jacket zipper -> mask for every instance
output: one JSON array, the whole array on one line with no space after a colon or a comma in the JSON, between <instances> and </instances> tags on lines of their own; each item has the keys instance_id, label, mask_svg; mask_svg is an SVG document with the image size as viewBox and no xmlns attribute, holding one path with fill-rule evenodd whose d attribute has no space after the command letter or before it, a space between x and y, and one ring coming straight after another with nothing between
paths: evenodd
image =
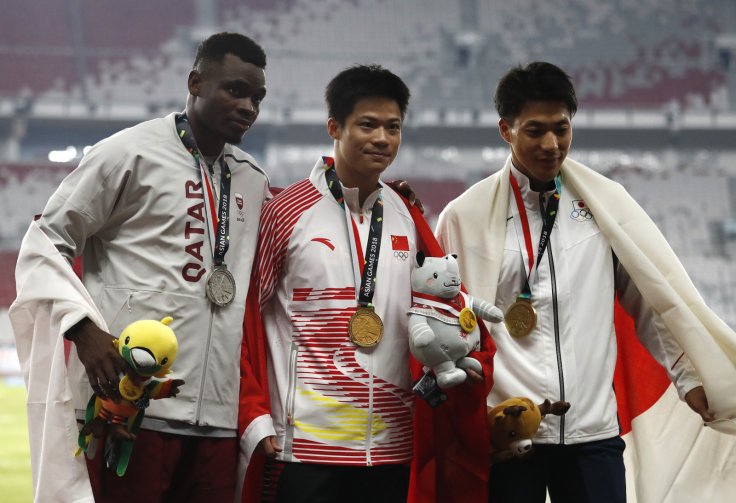
<instances>
[{"instance_id":1,"label":"jacket zipper","mask_svg":"<svg viewBox=\"0 0 736 503\"><path fill-rule=\"evenodd\" d=\"M194 424L199 425L203 399L204 395L204 389L207 371L206 373L209 352L211 344L213 322L215 305L210 304L210 314L208 331L207 342L204 354L202 370L202 375L198 400L197 411Z\"/></svg>"},{"instance_id":2,"label":"jacket zipper","mask_svg":"<svg viewBox=\"0 0 736 503\"><path fill-rule=\"evenodd\" d=\"M553 318L555 341L556 355L557 359L560 396L559 400L565 401L564 380L564 375L562 363L560 335L557 292L556 285L556 278L552 248L551 229L547 245L548 262L550 267L551 283L553 310ZM560 444L565 445L564 431L565 429L565 417L563 414L560 418ZM540 208L544 222L544 194L540 192Z\"/></svg>"},{"instance_id":3,"label":"jacket zipper","mask_svg":"<svg viewBox=\"0 0 736 503\"><path fill-rule=\"evenodd\" d=\"M369 357L369 399L368 416L366 438L366 462L367 466L372 466L371 452L372 436L373 408L373 402L374 394L373 395L374 372L373 367L374 361L371 353Z\"/></svg>"},{"instance_id":4,"label":"jacket zipper","mask_svg":"<svg viewBox=\"0 0 736 503\"><path fill-rule=\"evenodd\" d=\"M551 279L554 327L557 361L560 392L560 400L564 402L565 398L564 375L562 362L559 324L558 307L558 303L556 285L556 279L553 256L551 248L548 251L548 259L550 267ZM564 432L565 428L565 414L560 417L560 444L565 444ZM547 246L551 246L551 238Z\"/></svg>"}]
</instances>

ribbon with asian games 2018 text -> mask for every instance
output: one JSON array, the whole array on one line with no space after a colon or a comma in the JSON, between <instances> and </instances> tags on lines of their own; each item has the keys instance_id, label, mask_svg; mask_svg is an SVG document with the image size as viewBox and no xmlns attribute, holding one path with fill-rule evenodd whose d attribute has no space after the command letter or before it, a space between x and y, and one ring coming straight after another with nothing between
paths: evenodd
<instances>
[{"instance_id":1,"label":"ribbon with asian games 2018 text","mask_svg":"<svg viewBox=\"0 0 736 503\"><path fill-rule=\"evenodd\" d=\"M198 148L186 114L177 114L175 119L178 136L187 150L193 157L200 172L203 188L207 199L205 203L205 213L209 222L208 231L212 245L213 267L206 281L206 295L213 304L222 307L229 305L235 297L235 281L224 260L229 247L230 194L231 186L231 172L223 158L221 165L220 195L217 213L215 209L215 194L210 178L213 174L212 169L207 167Z\"/></svg>"},{"instance_id":2,"label":"ribbon with asian games 2018 text","mask_svg":"<svg viewBox=\"0 0 736 503\"><path fill-rule=\"evenodd\" d=\"M375 311L372 301L374 295L383 224L383 201L380 193L373 206L371 212L370 228L364 257L357 227L345 204L341 185L335 169L333 159L325 157L325 176L328 187L334 198L344 210L351 224L355 244L357 259L361 277L360 287L358 291L358 308L351 318L349 324L349 333L352 342L361 347L373 347L379 343L383 335L383 323Z\"/></svg>"}]
</instances>

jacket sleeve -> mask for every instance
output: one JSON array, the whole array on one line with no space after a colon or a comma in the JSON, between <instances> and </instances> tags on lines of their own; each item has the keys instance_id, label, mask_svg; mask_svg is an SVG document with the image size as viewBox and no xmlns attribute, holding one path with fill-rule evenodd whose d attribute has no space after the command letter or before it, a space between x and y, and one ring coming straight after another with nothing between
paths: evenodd
<instances>
[{"instance_id":1,"label":"jacket sleeve","mask_svg":"<svg viewBox=\"0 0 736 503\"><path fill-rule=\"evenodd\" d=\"M267 203L264 208L259 231L258 255L253 267L246 303L241 350L240 371L240 388L238 430L240 447L238 467L239 471L237 491L242 502L260 502L264 456L257 448L262 439L276 434L270 414L270 402L268 382L267 351L267 339L260 307L274 291L283 257L282 249L273 245L275 222L274 212L267 209L271 206ZM268 292L264 292L264 283L267 283Z\"/></svg>"},{"instance_id":2,"label":"jacket sleeve","mask_svg":"<svg viewBox=\"0 0 736 503\"><path fill-rule=\"evenodd\" d=\"M127 158L124 152L115 151L116 146L108 141L103 141L92 148L84 157L77 168L68 175L50 198L38 221L39 226L62 255L70 262L76 257L82 254L89 238L106 228L111 228L121 223L127 216L115 212L121 196L127 188L130 170L126 168Z\"/></svg>"},{"instance_id":3,"label":"jacket sleeve","mask_svg":"<svg viewBox=\"0 0 736 503\"><path fill-rule=\"evenodd\" d=\"M252 503L260 501L265 456L257 448L262 439L275 434L270 412L270 403L268 385L265 334L258 299L257 283L252 280L247 298L241 352L240 377L240 393L238 422L239 448L237 493L241 502Z\"/></svg>"},{"instance_id":4,"label":"jacket sleeve","mask_svg":"<svg viewBox=\"0 0 736 503\"><path fill-rule=\"evenodd\" d=\"M692 389L702 384L698 375L692 364L674 338L668 331L660 317L646 302L622 265L618 264L616 272L616 286L619 302L624 309L632 318L634 322L637 336L643 345L651 355L665 370L670 380L675 384L679 396L682 400L686 393Z\"/></svg>"}]
</instances>

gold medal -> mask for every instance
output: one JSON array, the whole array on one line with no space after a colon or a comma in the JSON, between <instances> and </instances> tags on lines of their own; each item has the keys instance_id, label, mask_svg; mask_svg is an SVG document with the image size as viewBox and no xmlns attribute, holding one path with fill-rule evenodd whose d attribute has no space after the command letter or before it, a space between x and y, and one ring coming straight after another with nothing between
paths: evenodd
<instances>
[{"instance_id":1,"label":"gold medal","mask_svg":"<svg viewBox=\"0 0 736 503\"><path fill-rule=\"evenodd\" d=\"M381 319L375 312L373 308L360 306L349 320L349 333L351 341L358 346L367 348L377 345L380 341L383 335L383 324Z\"/></svg>"},{"instance_id":2,"label":"gold medal","mask_svg":"<svg viewBox=\"0 0 736 503\"><path fill-rule=\"evenodd\" d=\"M469 308L466 307L461 310L458 318L459 320L460 326L465 333L470 333L475 329L477 325L477 321L475 313Z\"/></svg>"},{"instance_id":3,"label":"gold medal","mask_svg":"<svg viewBox=\"0 0 736 503\"><path fill-rule=\"evenodd\" d=\"M119 382L119 386L118 386L121 396L126 399L132 401L136 400L143 395L143 387L138 385L131 379L125 374Z\"/></svg>"},{"instance_id":4,"label":"gold medal","mask_svg":"<svg viewBox=\"0 0 736 503\"><path fill-rule=\"evenodd\" d=\"M523 337L529 335L536 325L537 317L535 310L529 300L522 299L517 301L508 308L505 314L504 322L511 336L516 337Z\"/></svg>"}]
</instances>

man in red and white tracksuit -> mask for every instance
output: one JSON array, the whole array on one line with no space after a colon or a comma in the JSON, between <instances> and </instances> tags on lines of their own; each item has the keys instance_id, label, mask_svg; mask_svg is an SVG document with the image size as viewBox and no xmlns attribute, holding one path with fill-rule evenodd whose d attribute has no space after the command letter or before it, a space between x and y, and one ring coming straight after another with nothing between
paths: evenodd
<instances>
[{"instance_id":1,"label":"man in red and white tracksuit","mask_svg":"<svg viewBox=\"0 0 736 503\"><path fill-rule=\"evenodd\" d=\"M339 73L328 86L326 96L329 109L328 132L335 142L335 157L320 157L308 178L285 189L264 207L259 235L259 256L253 284L260 304L265 337L247 327L241 384L241 450L246 466L257 448L268 457L261 498L280 502L339 501L406 502L414 447L412 379L407 327L411 298L410 274L418 243L416 224L407 206L398 195L382 183L379 177L397 155L409 92L403 82L389 71L377 66L356 66ZM248 383L259 375L267 374L266 382ZM245 491L252 491L254 486L247 481Z\"/></svg>"}]
</instances>

